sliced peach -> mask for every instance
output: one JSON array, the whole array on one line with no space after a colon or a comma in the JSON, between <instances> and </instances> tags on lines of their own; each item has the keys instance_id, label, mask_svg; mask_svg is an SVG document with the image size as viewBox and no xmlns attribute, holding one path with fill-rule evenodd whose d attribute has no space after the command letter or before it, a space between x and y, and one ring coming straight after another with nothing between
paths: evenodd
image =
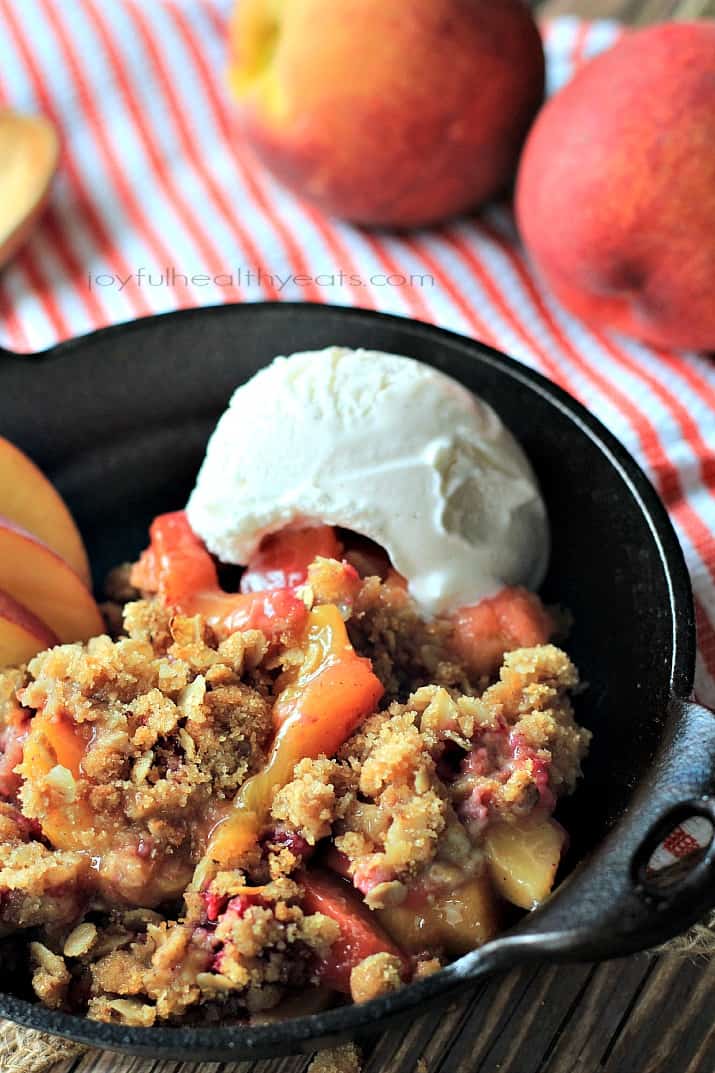
<instances>
[{"instance_id":1,"label":"sliced peach","mask_svg":"<svg viewBox=\"0 0 715 1073\"><path fill-rule=\"evenodd\" d=\"M416 954L439 946L452 956L460 956L482 945L496 935L499 929L499 910L498 901L488 876L481 876L466 882L452 891L420 902L413 894L408 898L409 904L377 911L380 923L401 949Z\"/></svg>"},{"instance_id":2,"label":"sliced peach","mask_svg":"<svg viewBox=\"0 0 715 1073\"><path fill-rule=\"evenodd\" d=\"M137 588L149 592L158 592L169 607L189 616L199 614L221 635L242 630L259 629L270 639L277 639L286 633L297 637L307 618L306 606L292 589L278 589L262 592L228 593L220 589L216 566L208 551L190 527L184 510L158 516L150 526L151 543L132 568L131 581Z\"/></svg>"},{"instance_id":3,"label":"sliced peach","mask_svg":"<svg viewBox=\"0 0 715 1073\"><path fill-rule=\"evenodd\" d=\"M43 833L55 848L68 850L83 849L87 832L93 830L95 818L86 799L77 794L76 779L81 775L81 761L87 746L87 723L81 729L65 718L56 718L39 711L31 721L29 734L24 745L22 763L17 770L22 777L37 786L43 786L46 800L41 815L34 817L41 822ZM93 845L94 852L104 850L108 831L97 832ZM54 772L54 782L46 782L50 774Z\"/></svg>"},{"instance_id":4,"label":"sliced peach","mask_svg":"<svg viewBox=\"0 0 715 1073\"><path fill-rule=\"evenodd\" d=\"M333 755L362 721L375 710L383 692L383 686L374 674L369 660L358 656L350 643L345 625L337 607L327 604L312 608L303 640L304 661L291 675L284 675L281 692L275 701L273 715L277 732L269 758L261 771L244 782L234 800L233 814L224 818L214 829L207 853L210 858L227 869L255 846L275 792L290 780L296 763L303 758L317 758L320 754Z\"/></svg>"},{"instance_id":5,"label":"sliced peach","mask_svg":"<svg viewBox=\"0 0 715 1073\"><path fill-rule=\"evenodd\" d=\"M518 823L497 823L486 830L484 845L491 877L497 891L506 899L520 908L532 909L542 902L551 892L564 847L566 837L563 828L551 818L536 820L532 819Z\"/></svg>"},{"instance_id":6,"label":"sliced peach","mask_svg":"<svg viewBox=\"0 0 715 1073\"><path fill-rule=\"evenodd\" d=\"M83 772L82 764L92 736L92 724L76 724L66 715L49 714L40 708L31 720L22 749L22 762L16 767L20 777L33 785L42 803L31 815L40 823L43 835L55 849L90 853L103 896L112 903L119 901L150 908L181 895L190 880L194 867L184 852L170 846L166 852L142 856L139 850L142 831L95 813L90 800L92 785Z\"/></svg>"},{"instance_id":7,"label":"sliced peach","mask_svg":"<svg viewBox=\"0 0 715 1073\"><path fill-rule=\"evenodd\" d=\"M318 974L322 982L341 992L350 993L350 972L364 959L377 953L385 952L397 957L403 962L404 977L409 977L409 962L381 927L375 914L368 909L352 886L328 872L318 869L308 869L299 876L298 880L303 888L303 910L309 914L320 913L332 919L339 925L340 934L325 954L320 958Z\"/></svg>"},{"instance_id":8,"label":"sliced peach","mask_svg":"<svg viewBox=\"0 0 715 1073\"><path fill-rule=\"evenodd\" d=\"M252 556L241 579L240 590L245 593L300 586L307 580L309 566L319 557L329 559L340 559L341 547L333 527L324 525L297 529L285 529L265 538L257 552Z\"/></svg>"},{"instance_id":9,"label":"sliced peach","mask_svg":"<svg viewBox=\"0 0 715 1073\"><path fill-rule=\"evenodd\" d=\"M0 588L39 618L56 634L60 642L83 641L104 632L104 623L96 603L88 589L80 578L55 551L25 530L2 517L0 521Z\"/></svg>"},{"instance_id":10,"label":"sliced peach","mask_svg":"<svg viewBox=\"0 0 715 1073\"><path fill-rule=\"evenodd\" d=\"M0 437L0 514L34 535L65 560L86 584L90 585L90 572L88 560L81 536L73 519L62 498L50 482L25 454L6 439Z\"/></svg>"},{"instance_id":11,"label":"sliced peach","mask_svg":"<svg viewBox=\"0 0 715 1073\"><path fill-rule=\"evenodd\" d=\"M26 662L39 652L58 643L58 638L39 618L8 594L0 589L0 668L19 665Z\"/></svg>"},{"instance_id":12,"label":"sliced peach","mask_svg":"<svg viewBox=\"0 0 715 1073\"><path fill-rule=\"evenodd\" d=\"M555 629L553 619L537 595L519 587L506 587L493 597L484 599L478 604L461 608L452 617L454 630L451 641L454 653L467 667L472 674L491 677L497 674L505 653L517 648L546 644Z\"/></svg>"},{"instance_id":13,"label":"sliced peach","mask_svg":"<svg viewBox=\"0 0 715 1073\"><path fill-rule=\"evenodd\" d=\"M57 130L45 116L22 114L3 108L0 112L0 249L0 266L5 265L25 242L47 203L52 179L57 168L60 147Z\"/></svg>"}]
</instances>

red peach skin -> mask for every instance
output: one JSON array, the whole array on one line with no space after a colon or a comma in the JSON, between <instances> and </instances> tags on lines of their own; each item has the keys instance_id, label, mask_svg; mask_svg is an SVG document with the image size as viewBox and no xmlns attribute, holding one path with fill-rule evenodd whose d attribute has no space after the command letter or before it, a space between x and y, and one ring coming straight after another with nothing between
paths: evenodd
<instances>
[{"instance_id":1,"label":"red peach skin","mask_svg":"<svg viewBox=\"0 0 715 1073\"><path fill-rule=\"evenodd\" d=\"M267 166L288 186L317 203L324 210L362 224L410 227L437 221L474 207L510 186L523 140L544 96L544 59L540 35L527 4L519 0L369 0L347 3L329 0L239 0L231 23L230 80L244 134Z\"/></svg>"},{"instance_id":2,"label":"red peach skin","mask_svg":"<svg viewBox=\"0 0 715 1073\"><path fill-rule=\"evenodd\" d=\"M350 976L352 969L367 957L384 952L394 955L402 961L404 979L408 978L410 971L409 961L381 927L377 920L364 905L354 889L342 880L322 870L311 869L299 874L298 879L304 890L303 909L307 914L320 913L331 918L339 925L341 934L319 966L318 973L322 983L342 993L350 994Z\"/></svg>"},{"instance_id":3,"label":"red peach skin","mask_svg":"<svg viewBox=\"0 0 715 1073\"><path fill-rule=\"evenodd\" d=\"M92 583L87 555L80 533L64 501L51 483L27 455L5 438L0 437L0 514L32 534L63 558L88 586Z\"/></svg>"},{"instance_id":4,"label":"red peach skin","mask_svg":"<svg viewBox=\"0 0 715 1073\"><path fill-rule=\"evenodd\" d=\"M23 664L36 654L59 643L56 634L39 618L7 593L0 589L0 671L3 667Z\"/></svg>"},{"instance_id":5,"label":"red peach skin","mask_svg":"<svg viewBox=\"0 0 715 1073\"><path fill-rule=\"evenodd\" d=\"M668 23L628 34L610 50L589 62L543 109L529 136L522 159L517 188L517 217L525 246L550 287L565 306L600 329L609 328L663 347L715 350L715 59L715 20Z\"/></svg>"},{"instance_id":6,"label":"red peach skin","mask_svg":"<svg viewBox=\"0 0 715 1073\"><path fill-rule=\"evenodd\" d=\"M92 594L79 576L59 555L33 535L4 517L0 517L0 588L17 603L24 607L63 643L85 641L104 632L104 622Z\"/></svg>"}]
</instances>

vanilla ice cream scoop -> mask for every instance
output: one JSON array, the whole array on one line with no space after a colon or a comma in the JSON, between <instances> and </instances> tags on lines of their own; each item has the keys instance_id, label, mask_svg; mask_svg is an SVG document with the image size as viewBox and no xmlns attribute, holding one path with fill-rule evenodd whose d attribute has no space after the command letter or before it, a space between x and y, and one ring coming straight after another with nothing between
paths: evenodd
<instances>
[{"instance_id":1,"label":"vanilla ice cream scoop","mask_svg":"<svg viewBox=\"0 0 715 1073\"><path fill-rule=\"evenodd\" d=\"M495 593L507 583L538 587L546 566L549 547L547 516L534 474L521 448L491 408L442 372L409 358L372 351L336 347L278 358L235 392L209 443L205 460L187 508L190 523L212 552L225 562L245 565L266 535L287 526L325 523L344 527L371 539L386 549L396 570L407 578L410 592L427 616L449 611Z\"/></svg>"}]
</instances>

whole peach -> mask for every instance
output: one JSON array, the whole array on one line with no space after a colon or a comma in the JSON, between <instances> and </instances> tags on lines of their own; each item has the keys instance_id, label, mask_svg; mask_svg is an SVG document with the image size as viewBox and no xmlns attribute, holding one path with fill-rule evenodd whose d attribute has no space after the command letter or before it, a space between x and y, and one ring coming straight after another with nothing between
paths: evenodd
<instances>
[{"instance_id":1,"label":"whole peach","mask_svg":"<svg viewBox=\"0 0 715 1073\"><path fill-rule=\"evenodd\" d=\"M544 57L538 30L525 3L517 0L239 0L231 26L231 86L239 105L243 131L265 163L282 181L329 212L363 224L407 227L436 221L473 207L507 187L513 178L524 137L544 95Z\"/></svg>"},{"instance_id":2,"label":"whole peach","mask_svg":"<svg viewBox=\"0 0 715 1073\"><path fill-rule=\"evenodd\" d=\"M715 20L664 24L627 35L611 49L587 63L569 84L546 105L529 135L522 159L517 186L517 216L523 240L537 267L563 304L588 321L664 347L715 349Z\"/></svg>"}]
</instances>

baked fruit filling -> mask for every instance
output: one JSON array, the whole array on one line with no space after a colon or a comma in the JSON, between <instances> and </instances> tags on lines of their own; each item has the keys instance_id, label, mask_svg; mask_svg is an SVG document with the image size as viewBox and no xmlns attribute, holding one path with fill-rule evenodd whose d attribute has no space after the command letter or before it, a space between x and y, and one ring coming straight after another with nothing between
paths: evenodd
<instances>
[{"instance_id":1,"label":"baked fruit filling","mask_svg":"<svg viewBox=\"0 0 715 1073\"><path fill-rule=\"evenodd\" d=\"M219 568L180 512L155 519L148 548L130 570L117 571L111 581L113 635L53 648L0 677L0 932L7 957L30 968L26 987L51 1007L131 1025L256 1020L309 1012L343 1000L366 1001L431 972L489 939L550 894L567 838L553 814L559 798L574 789L590 735L575 722L570 698L579 678L567 655L552 643L557 621L533 593L514 588L452 614L425 620L384 553L370 542L327 526L283 531L265 540L237 582L220 584Z\"/></svg>"}]
</instances>

